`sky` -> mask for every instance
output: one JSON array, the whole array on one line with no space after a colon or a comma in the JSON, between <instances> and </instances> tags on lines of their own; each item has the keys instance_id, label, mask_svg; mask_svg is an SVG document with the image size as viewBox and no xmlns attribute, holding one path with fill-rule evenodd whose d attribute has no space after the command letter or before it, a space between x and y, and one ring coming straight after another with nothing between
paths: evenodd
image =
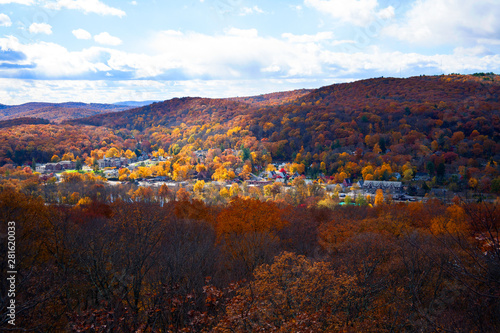
<instances>
[{"instance_id":1,"label":"sky","mask_svg":"<svg viewBox=\"0 0 500 333\"><path fill-rule=\"evenodd\" d=\"M0 0L0 104L11 105L37 101L62 102L111 103L121 101L163 100L183 96L223 97L248 96L304 88L318 88L326 85L376 77L401 77L457 73L500 72L500 0L274 0L60 0Z\"/></svg>"}]
</instances>

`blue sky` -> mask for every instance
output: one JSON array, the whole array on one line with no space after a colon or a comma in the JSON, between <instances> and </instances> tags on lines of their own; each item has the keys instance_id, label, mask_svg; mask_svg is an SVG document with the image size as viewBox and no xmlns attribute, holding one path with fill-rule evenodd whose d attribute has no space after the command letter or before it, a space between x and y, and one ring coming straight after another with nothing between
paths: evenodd
<instances>
[{"instance_id":1,"label":"blue sky","mask_svg":"<svg viewBox=\"0 0 500 333\"><path fill-rule=\"evenodd\" d=\"M153 0L0 0L0 104L17 104L35 101L61 102L66 101L99 102L113 102L129 100L165 100L173 97L192 96L219 97L245 96L301 88L315 88L335 83L382 76L405 77L424 74L428 75L453 73L500 72L500 0L298 0L294 1L210 0L157 1Z\"/></svg>"}]
</instances>

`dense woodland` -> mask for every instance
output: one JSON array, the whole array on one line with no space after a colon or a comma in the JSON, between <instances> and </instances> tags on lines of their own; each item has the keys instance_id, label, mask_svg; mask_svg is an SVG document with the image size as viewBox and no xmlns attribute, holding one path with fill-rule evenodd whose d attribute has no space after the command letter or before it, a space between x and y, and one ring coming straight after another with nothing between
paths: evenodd
<instances>
[{"instance_id":1,"label":"dense woodland","mask_svg":"<svg viewBox=\"0 0 500 333\"><path fill-rule=\"evenodd\" d=\"M21 118L15 118L10 120L6 120L0 121L0 128L5 128L17 126L22 125L31 125L44 124L48 124L51 122L43 118L37 118L23 117Z\"/></svg>"},{"instance_id":2,"label":"dense woodland","mask_svg":"<svg viewBox=\"0 0 500 333\"><path fill-rule=\"evenodd\" d=\"M126 105L98 104L96 103L89 104L72 102L62 103L44 103L34 102L20 105L6 106L8 105L0 105L0 120L7 120L19 118L30 118L34 117L39 118L43 118L49 121L58 122L70 119L86 117L103 113L112 112L116 112L130 109L130 107Z\"/></svg>"},{"instance_id":3,"label":"dense woodland","mask_svg":"<svg viewBox=\"0 0 500 333\"><path fill-rule=\"evenodd\" d=\"M321 88L235 99L181 98L126 111L54 124L18 124L0 130L0 269L7 272L7 223L16 222L16 330L41 332L500 332L500 205L494 194L500 193L499 161L500 147L500 78L489 73L470 76L457 75L401 79L381 78ZM448 203L429 198L421 202L398 203L380 189L374 198L359 196L341 207L338 197L326 192L319 179L310 185L300 176L286 189L280 182L256 188L245 181L250 173L270 168L275 161L287 161L287 171L313 176L335 184L346 178L389 180L398 171L407 185L417 171L432 175L429 185L447 186L458 194ZM54 177L33 172L33 164L72 159L93 166L101 157L136 156L145 152L163 160L131 170L120 168L120 180L165 176L180 181L205 173L216 182L192 181L188 187L142 187L130 180L111 185L97 172L62 174L60 182ZM8 281L3 278L0 284L0 330L14 328L7 325ZM240 176L242 183L223 183ZM470 194L489 193L487 200ZM207 152L200 158L195 153L201 149Z\"/></svg>"},{"instance_id":4,"label":"dense woodland","mask_svg":"<svg viewBox=\"0 0 500 333\"><path fill-rule=\"evenodd\" d=\"M500 328L500 263L498 203L468 203L458 199L452 204L444 204L434 199L425 203L393 204L380 203L375 206L350 206L331 208L261 201L243 193L233 196L229 203L208 205L203 201L177 193L177 197L164 202L152 199L145 193L131 201L116 200L109 202L104 199L106 191L119 191L89 180L76 186L70 180L60 185L86 189L91 199L63 205L45 204L43 198L26 195L27 187L19 191L5 186L0 193L1 234L6 234L7 221L16 221L17 308L16 329L40 332L264 332L423 332L498 332ZM0 254L1 270L6 271L6 242L2 240ZM2 297L0 307L2 314L0 326L6 327L6 298ZM6 294L7 280L1 279L2 296Z\"/></svg>"}]
</instances>

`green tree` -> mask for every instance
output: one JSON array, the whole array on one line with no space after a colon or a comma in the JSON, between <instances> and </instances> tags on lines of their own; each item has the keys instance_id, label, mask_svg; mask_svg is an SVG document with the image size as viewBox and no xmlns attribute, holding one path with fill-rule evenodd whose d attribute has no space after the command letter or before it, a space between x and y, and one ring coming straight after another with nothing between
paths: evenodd
<instances>
[{"instance_id":1,"label":"green tree","mask_svg":"<svg viewBox=\"0 0 500 333\"><path fill-rule=\"evenodd\" d=\"M76 163L76 167L75 165L76 170L80 171L82 168L82 162L80 158L78 157L77 156Z\"/></svg>"},{"instance_id":2,"label":"green tree","mask_svg":"<svg viewBox=\"0 0 500 333\"><path fill-rule=\"evenodd\" d=\"M429 174L429 176L433 176L435 172L435 164L431 161L429 161L428 163L427 161L426 168Z\"/></svg>"},{"instance_id":3,"label":"green tree","mask_svg":"<svg viewBox=\"0 0 500 333\"><path fill-rule=\"evenodd\" d=\"M444 178L446 170L445 164L444 163L440 163L437 168L437 175L439 179L440 179Z\"/></svg>"},{"instance_id":4,"label":"green tree","mask_svg":"<svg viewBox=\"0 0 500 333\"><path fill-rule=\"evenodd\" d=\"M242 160L245 161L249 159L250 159L251 155L250 153L250 149L248 148L244 148L242 145L241 149L242 153Z\"/></svg>"}]
</instances>

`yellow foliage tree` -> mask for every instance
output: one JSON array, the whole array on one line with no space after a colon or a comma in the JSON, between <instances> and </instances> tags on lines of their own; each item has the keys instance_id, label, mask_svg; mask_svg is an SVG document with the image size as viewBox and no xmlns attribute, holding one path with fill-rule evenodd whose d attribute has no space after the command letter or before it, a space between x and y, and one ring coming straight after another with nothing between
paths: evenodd
<instances>
[{"instance_id":1,"label":"yellow foliage tree","mask_svg":"<svg viewBox=\"0 0 500 333\"><path fill-rule=\"evenodd\" d=\"M378 205L382 204L384 200L384 196L383 191L382 189L377 189L376 192L374 204L377 205Z\"/></svg>"},{"instance_id":2,"label":"yellow foliage tree","mask_svg":"<svg viewBox=\"0 0 500 333\"><path fill-rule=\"evenodd\" d=\"M246 180L247 180L251 177L250 176L252 169L250 165L246 164L245 164L242 169L242 172L238 175L241 177Z\"/></svg>"},{"instance_id":3,"label":"yellow foliage tree","mask_svg":"<svg viewBox=\"0 0 500 333\"><path fill-rule=\"evenodd\" d=\"M108 158L120 157L120 152L114 147L112 147L106 152L105 157Z\"/></svg>"},{"instance_id":4,"label":"yellow foliage tree","mask_svg":"<svg viewBox=\"0 0 500 333\"><path fill-rule=\"evenodd\" d=\"M65 153L62 158L63 161L70 161L74 160L74 156L73 153Z\"/></svg>"},{"instance_id":5,"label":"yellow foliage tree","mask_svg":"<svg viewBox=\"0 0 500 333\"><path fill-rule=\"evenodd\" d=\"M193 192L198 195L202 195L201 194L203 191L205 185L205 181L203 180L198 180L193 187Z\"/></svg>"}]
</instances>

